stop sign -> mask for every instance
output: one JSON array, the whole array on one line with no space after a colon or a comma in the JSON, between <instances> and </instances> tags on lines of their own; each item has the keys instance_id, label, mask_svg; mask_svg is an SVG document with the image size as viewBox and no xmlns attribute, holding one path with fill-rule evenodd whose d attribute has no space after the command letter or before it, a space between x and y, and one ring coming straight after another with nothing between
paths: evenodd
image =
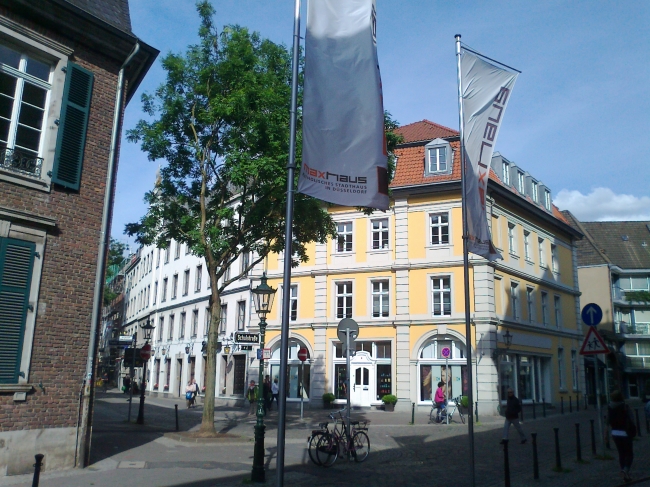
<instances>
[{"instance_id":1,"label":"stop sign","mask_svg":"<svg viewBox=\"0 0 650 487\"><path fill-rule=\"evenodd\" d=\"M146 361L150 359L151 355L151 346L147 343L141 348L140 353L140 357L144 360Z\"/></svg>"},{"instance_id":2,"label":"stop sign","mask_svg":"<svg viewBox=\"0 0 650 487\"><path fill-rule=\"evenodd\" d=\"M299 359L300 360L304 362L305 361L308 359L308 352L306 348L302 347L299 350L297 355Z\"/></svg>"}]
</instances>

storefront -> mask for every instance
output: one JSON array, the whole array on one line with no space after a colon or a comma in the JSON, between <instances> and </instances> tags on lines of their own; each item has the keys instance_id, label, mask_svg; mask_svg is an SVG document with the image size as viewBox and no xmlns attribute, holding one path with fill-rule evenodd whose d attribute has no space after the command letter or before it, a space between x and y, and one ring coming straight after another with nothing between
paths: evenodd
<instances>
[{"instance_id":1,"label":"storefront","mask_svg":"<svg viewBox=\"0 0 650 487\"><path fill-rule=\"evenodd\" d=\"M551 391L551 378L550 373L551 361L550 357L511 353L500 356L499 369L499 393L500 399L504 404L507 399L507 388L512 388L516 396L525 403L548 401L552 398Z\"/></svg>"},{"instance_id":2,"label":"storefront","mask_svg":"<svg viewBox=\"0 0 650 487\"><path fill-rule=\"evenodd\" d=\"M454 398L468 393L468 381L466 359L466 346L459 338L449 335L434 335L421 346L418 355L417 369L418 375L418 403L431 403L432 397L436 390L439 382L444 382L443 390L448 398ZM447 347L450 351L449 357L444 357L443 351Z\"/></svg>"}]
</instances>

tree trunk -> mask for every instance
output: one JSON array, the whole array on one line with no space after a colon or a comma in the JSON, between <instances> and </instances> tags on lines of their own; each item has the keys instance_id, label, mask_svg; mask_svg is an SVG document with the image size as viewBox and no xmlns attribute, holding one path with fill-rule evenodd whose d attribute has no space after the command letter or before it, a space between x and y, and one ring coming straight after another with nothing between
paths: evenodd
<instances>
[{"instance_id":1,"label":"tree trunk","mask_svg":"<svg viewBox=\"0 0 650 487\"><path fill-rule=\"evenodd\" d=\"M209 302L211 313L207 344L206 376L204 405L201 426L199 432L200 436L216 436L216 431L214 425L214 411L216 387L216 368L217 346L218 339L221 307L220 304L220 297L215 269L206 261L211 285L211 294Z\"/></svg>"}]
</instances>

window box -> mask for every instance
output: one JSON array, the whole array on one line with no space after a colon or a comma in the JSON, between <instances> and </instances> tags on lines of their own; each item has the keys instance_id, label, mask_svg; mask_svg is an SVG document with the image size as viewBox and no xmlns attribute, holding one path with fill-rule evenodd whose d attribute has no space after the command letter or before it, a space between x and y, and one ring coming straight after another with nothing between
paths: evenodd
<instances>
[{"instance_id":1,"label":"window box","mask_svg":"<svg viewBox=\"0 0 650 487\"><path fill-rule=\"evenodd\" d=\"M168 391L169 389L169 385L167 384L168 385L164 385L163 389L164 391Z\"/></svg>"}]
</instances>

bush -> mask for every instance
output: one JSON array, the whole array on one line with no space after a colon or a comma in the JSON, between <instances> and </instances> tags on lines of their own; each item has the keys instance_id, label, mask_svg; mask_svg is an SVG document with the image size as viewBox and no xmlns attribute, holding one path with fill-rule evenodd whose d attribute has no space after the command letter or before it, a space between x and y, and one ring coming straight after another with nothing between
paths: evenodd
<instances>
[{"instance_id":1,"label":"bush","mask_svg":"<svg viewBox=\"0 0 650 487\"><path fill-rule=\"evenodd\" d=\"M329 392L323 394L322 399L324 403L332 403L336 399L334 394Z\"/></svg>"},{"instance_id":2,"label":"bush","mask_svg":"<svg viewBox=\"0 0 650 487\"><path fill-rule=\"evenodd\" d=\"M384 395L381 399L384 404L390 404L395 405L397 401L397 397L396 396L391 394L386 394L388 395Z\"/></svg>"},{"instance_id":3,"label":"bush","mask_svg":"<svg viewBox=\"0 0 650 487\"><path fill-rule=\"evenodd\" d=\"M461 400L460 403L462 407L467 408L469 403L468 400L468 396L461 396Z\"/></svg>"}]
</instances>

